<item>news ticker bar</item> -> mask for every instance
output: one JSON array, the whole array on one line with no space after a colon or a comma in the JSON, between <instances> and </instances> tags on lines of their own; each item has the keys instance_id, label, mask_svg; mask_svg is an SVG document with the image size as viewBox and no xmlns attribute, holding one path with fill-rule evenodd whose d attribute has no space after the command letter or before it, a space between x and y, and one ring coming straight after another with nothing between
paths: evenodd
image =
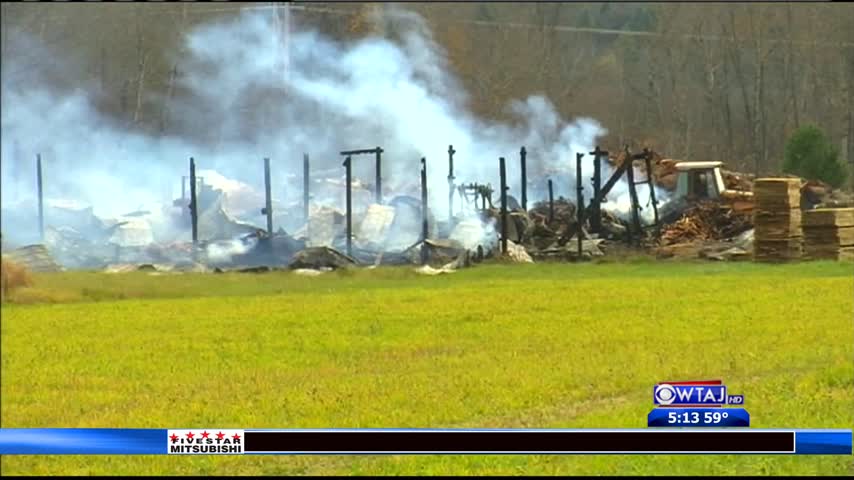
<instances>
[{"instance_id":1,"label":"news ticker bar","mask_svg":"<svg viewBox=\"0 0 854 480\"><path fill-rule=\"evenodd\" d=\"M0 429L0 455L137 454L829 454L852 455L852 430L709 429L675 429L655 428L651 429L481 429L299 429L277 430L187 429Z\"/></svg>"}]
</instances>

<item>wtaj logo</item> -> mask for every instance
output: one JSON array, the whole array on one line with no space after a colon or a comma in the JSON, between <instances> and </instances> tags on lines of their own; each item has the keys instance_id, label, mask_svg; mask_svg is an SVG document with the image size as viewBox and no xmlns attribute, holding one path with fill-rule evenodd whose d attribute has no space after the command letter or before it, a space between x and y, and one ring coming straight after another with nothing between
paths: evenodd
<instances>
[{"instance_id":1,"label":"wtaj logo","mask_svg":"<svg viewBox=\"0 0 854 480\"><path fill-rule=\"evenodd\" d=\"M170 429L167 433L167 453L172 454L244 454L244 431L232 429Z\"/></svg>"},{"instance_id":2,"label":"wtaj logo","mask_svg":"<svg viewBox=\"0 0 854 480\"><path fill-rule=\"evenodd\" d=\"M663 407L721 407L725 405L744 405L744 395L729 395L726 387L721 380L704 381L661 382L655 385L653 393L654 404Z\"/></svg>"}]
</instances>

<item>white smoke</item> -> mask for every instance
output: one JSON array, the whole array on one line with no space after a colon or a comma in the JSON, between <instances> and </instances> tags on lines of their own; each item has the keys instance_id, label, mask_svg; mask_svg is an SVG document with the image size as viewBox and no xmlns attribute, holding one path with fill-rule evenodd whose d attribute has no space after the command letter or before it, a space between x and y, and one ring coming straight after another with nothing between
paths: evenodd
<instances>
[{"instance_id":1,"label":"white smoke","mask_svg":"<svg viewBox=\"0 0 854 480\"><path fill-rule=\"evenodd\" d=\"M459 242L466 250L475 250L479 246L483 247L484 251L490 251L496 248L498 243L499 237L496 228L496 222L494 218L490 218L485 222L474 216L470 216L460 221L456 226L449 239Z\"/></svg>"},{"instance_id":2,"label":"white smoke","mask_svg":"<svg viewBox=\"0 0 854 480\"><path fill-rule=\"evenodd\" d=\"M246 241L239 239L233 239L235 240L220 241L208 244L205 249L208 261L215 263L230 263L233 257L247 253L257 244L257 239L250 239Z\"/></svg>"},{"instance_id":3,"label":"white smoke","mask_svg":"<svg viewBox=\"0 0 854 480\"><path fill-rule=\"evenodd\" d=\"M44 159L46 197L76 198L92 205L99 216L117 216L145 205L169 202L178 196L181 175L187 175L188 158L194 156L199 168L209 169L262 190L263 182L262 157L272 158L275 201L285 203L301 200L302 153L311 155L313 172L332 171L343 177L340 150L383 147L383 189L387 196L401 193L417 197L421 156L427 158L428 187L431 210L443 219L447 210L447 147L452 144L457 152L454 159L456 183L491 183L498 192L499 157L506 157L509 193L519 198L519 148L528 147L528 179L556 175L556 194L575 199L575 152L590 152L606 130L591 118L565 119L548 99L537 95L509 103L510 123L484 121L470 113L465 92L451 72L443 51L433 40L425 23L417 14L391 9L391 21L400 33L395 40L373 37L349 43L337 42L316 31L299 28L288 37L288 75L281 73L284 38L268 16L251 13L196 28L185 38L185 57L170 59L181 66L180 97L169 103L175 136L151 136L112 121L93 108L93 95L84 91L61 91L39 81L38 76L8 79L4 73L2 88L3 207L35 196L32 159L38 151ZM55 56L39 48L15 48L3 61L4 72L20 62L15 52L24 52L30 60L36 51L49 64ZM373 158L354 157L354 177L373 183ZM617 206L628 204L625 187L619 183L610 196ZM530 188L529 204L546 198L544 185ZM341 209L340 195L312 199ZM583 176L592 176L592 156L584 157ZM589 200L593 189L585 179L585 198ZM20 34L17 39L23 46L33 43Z\"/></svg>"}]
</instances>

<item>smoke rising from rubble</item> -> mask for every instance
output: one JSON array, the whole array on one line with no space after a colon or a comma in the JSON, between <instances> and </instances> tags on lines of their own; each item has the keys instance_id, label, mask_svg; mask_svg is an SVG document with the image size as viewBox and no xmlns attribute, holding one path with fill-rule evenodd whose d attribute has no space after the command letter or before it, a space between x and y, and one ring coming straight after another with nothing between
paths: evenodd
<instances>
[{"instance_id":1,"label":"smoke rising from rubble","mask_svg":"<svg viewBox=\"0 0 854 480\"><path fill-rule=\"evenodd\" d=\"M212 243L206 246L206 254L209 261L215 263L231 263L232 257L248 253L257 243L257 239L250 239L246 241L235 239L234 240L220 241Z\"/></svg>"},{"instance_id":2,"label":"smoke rising from rubble","mask_svg":"<svg viewBox=\"0 0 854 480\"><path fill-rule=\"evenodd\" d=\"M395 39L372 37L349 43L337 42L320 33L295 25L284 50L285 40L269 15L253 13L196 28L186 38L184 55L173 59L181 70L177 85L185 94L170 103L170 118L179 136L151 136L117 123L95 110L91 91L62 92L38 81L39 77L8 79L4 73L2 88L2 204L5 209L22 200L34 205L35 189L33 158L40 151L45 167L45 197L69 198L91 204L98 215L115 216L150 205L169 203L179 196L181 175L187 175L188 157L195 156L198 169L210 169L263 191L262 157L272 158L274 199L282 206L302 201L302 152L310 153L313 176L326 170L343 179L340 150L383 146L383 189L387 200L398 193L418 197L420 158L427 157L430 208L442 220L447 212L448 145L453 144L456 183L491 183L498 193L498 157L506 157L509 194L519 198L519 149L524 144L528 151L529 205L546 198L546 178L555 180L555 195L575 199L575 152L591 152L606 130L593 119L581 117L568 122L547 98L536 95L508 104L513 122L501 123L477 119L467 107L467 97L423 20L411 12L390 9ZM372 157L354 157L354 177L372 185L374 176ZM628 212L628 193L622 182L614 188L605 207ZM340 195L314 195L313 201L343 209L343 188ZM39 49L17 48L11 52L40 52L46 65L55 57ZM18 69L19 57L3 58L4 71ZM583 170L585 177L592 175L592 156L586 155ZM585 199L591 198L591 183L585 178ZM645 186L638 187L642 203L647 196ZM19 34L22 46L33 42ZM283 73L284 54L290 69ZM250 219L261 225L260 215Z\"/></svg>"}]
</instances>

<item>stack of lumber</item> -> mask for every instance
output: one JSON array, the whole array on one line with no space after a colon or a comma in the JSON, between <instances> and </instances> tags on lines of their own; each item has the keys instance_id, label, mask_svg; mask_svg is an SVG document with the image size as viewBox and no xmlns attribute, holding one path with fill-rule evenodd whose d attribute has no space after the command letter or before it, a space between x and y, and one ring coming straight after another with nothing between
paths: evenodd
<instances>
[{"instance_id":1,"label":"stack of lumber","mask_svg":"<svg viewBox=\"0 0 854 480\"><path fill-rule=\"evenodd\" d=\"M802 242L800 196L800 180L796 178L761 178L754 181L753 189L755 206L754 213L754 260L762 262L783 262L800 258L802 254Z\"/></svg>"},{"instance_id":2,"label":"stack of lumber","mask_svg":"<svg viewBox=\"0 0 854 480\"><path fill-rule=\"evenodd\" d=\"M804 253L810 259L854 260L854 208L824 208L805 211L803 219Z\"/></svg>"}]
</instances>

